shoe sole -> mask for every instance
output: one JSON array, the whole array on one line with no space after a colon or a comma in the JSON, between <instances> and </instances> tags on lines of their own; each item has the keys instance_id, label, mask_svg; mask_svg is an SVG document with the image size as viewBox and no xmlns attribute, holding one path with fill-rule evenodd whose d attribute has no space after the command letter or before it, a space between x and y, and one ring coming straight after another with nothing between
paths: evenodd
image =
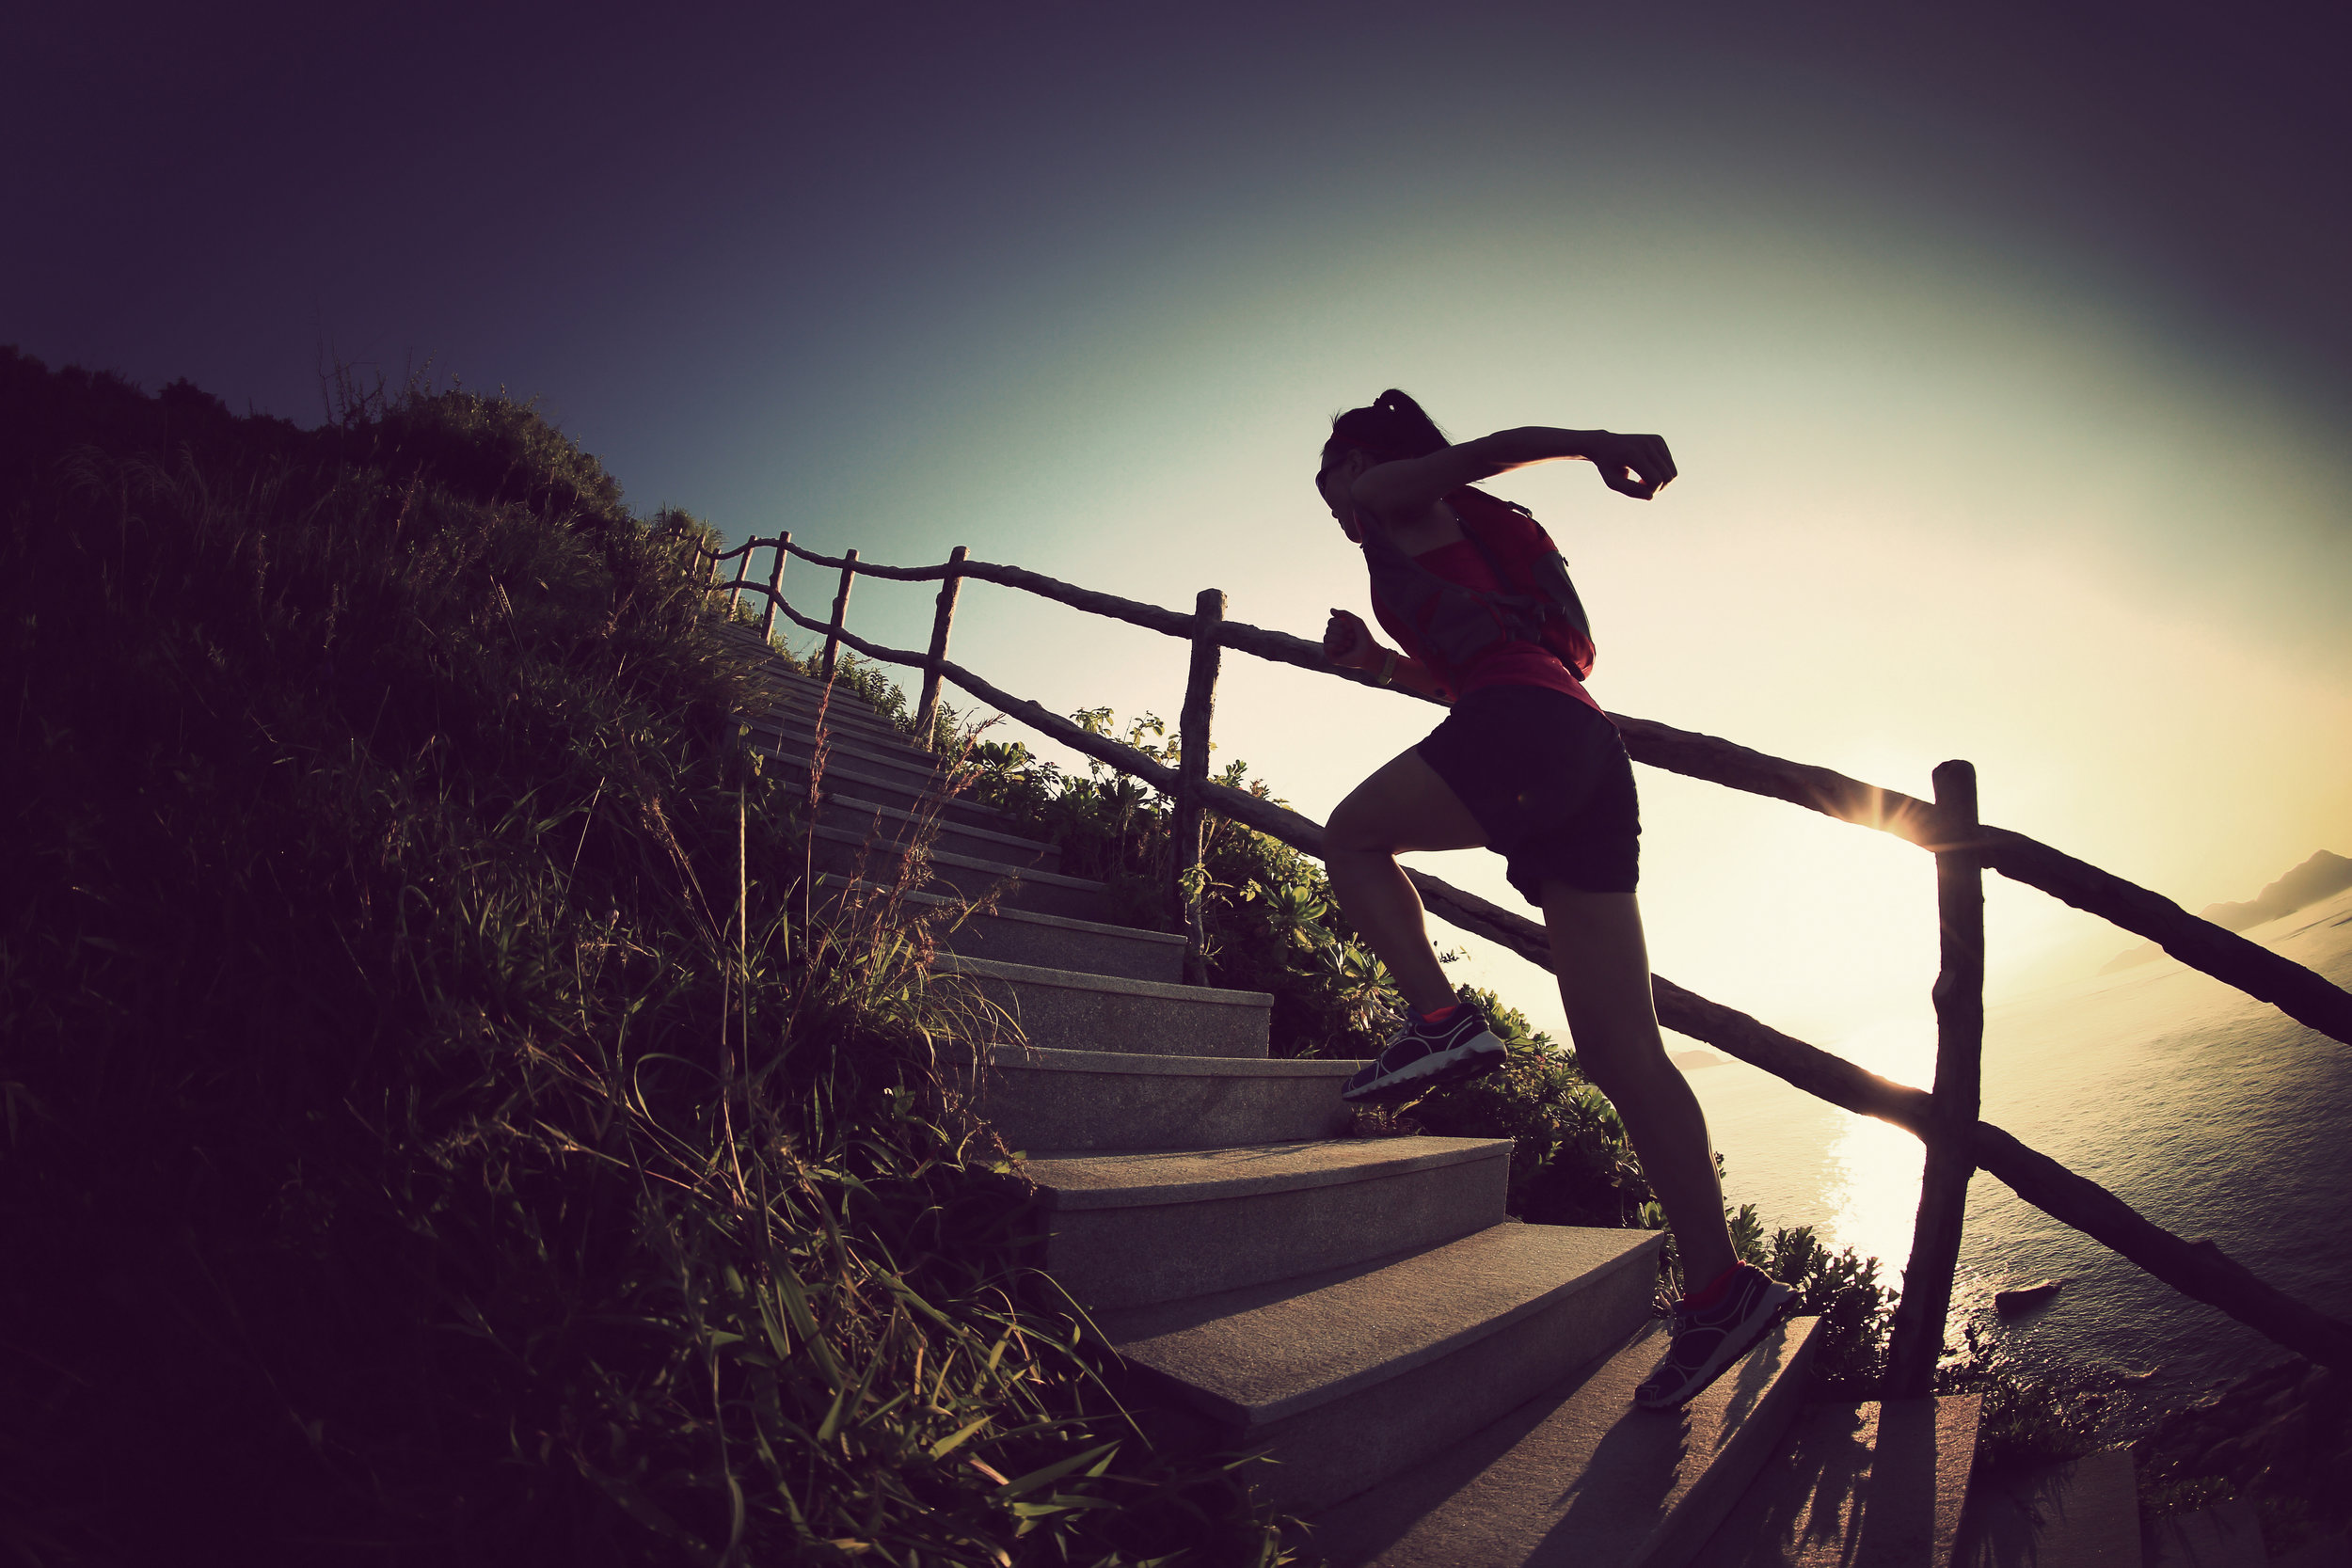
<instances>
[{"instance_id":1,"label":"shoe sole","mask_svg":"<svg viewBox=\"0 0 2352 1568\"><path fill-rule=\"evenodd\" d=\"M1795 1291L1784 1283L1775 1281L1772 1292L1768 1295L1769 1308L1760 1315L1756 1329L1740 1342L1736 1350L1724 1354L1720 1364L1668 1400L1643 1400L1637 1391L1634 1402L1641 1409L1663 1411L1678 1408L1702 1392L1751 1352L1786 1311L1795 1297Z\"/></svg>"},{"instance_id":2,"label":"shoe sole","mask_svg":"<svg viewBox=\"0 0 2352 1568\"><path fill-rule=\"evenodd\" d=\"M1397 1073L1351 1095L1343 1090L1342 1101L1351 1104L1382 1104L1410 1098L1433 1088L1447 1086L1482 1076L1503 1066L1508 1058L1507 1048L1488 1030L1450 1051L1422 1056ZM1480 1050L1482 1044L1492 1046L1487 1050Z\"/></svg>"}]
</instances>

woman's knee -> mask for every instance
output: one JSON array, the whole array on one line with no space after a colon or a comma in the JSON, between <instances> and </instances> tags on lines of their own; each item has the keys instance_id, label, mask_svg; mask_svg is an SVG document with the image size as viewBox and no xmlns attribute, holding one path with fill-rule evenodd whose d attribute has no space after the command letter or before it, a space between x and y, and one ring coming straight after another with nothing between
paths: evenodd
<instances>
[{"instance_id":1,"label":"woman's knee","mask_svg":"<svg viewBox=\"0 0 2352 1568\"><path fill-rule=\"evenodd\" d=\"M1589 1029L1580 1035L1571 1017L1571 1032L1579 1066L1588 1080L1614 1102L1628 1094L1637 1094L1661 1072L1675 1071L1665 1053L1662 1041L1653 1034L1610 1029Z\"/></svg>"},{"instance_id":2,"label":"woman's knee","mask_svg":"<svg viewBox=\"0 0 2352 1568\"><path fill-rule=\"evenodd\" d=\"M1365 798L1366 790L1360 786L1334 809L1325 828L1326 851L1392 856L1396 851L1395 834L1391 830L1376 803Z\"/></svg>"},{"instance_id":3,"label":"woman's knee","mask_svg":"<svg viewBox=\"0 0 2352 1568\"><path fill-rule=\"evenodd\" d=\"M1482 829L1452 791L1416 752L1408 752L1392 760L1359 785L1334 811L1326 830L1326 847L1341 852L1391 857L1408 850L1474 847L1486 841Z\"/></svg>"}]
</instances>

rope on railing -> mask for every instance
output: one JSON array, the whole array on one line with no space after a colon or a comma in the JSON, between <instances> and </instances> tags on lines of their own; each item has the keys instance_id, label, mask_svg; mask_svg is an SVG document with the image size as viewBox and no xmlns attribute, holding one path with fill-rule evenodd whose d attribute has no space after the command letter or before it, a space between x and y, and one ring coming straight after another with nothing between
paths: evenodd
<instances>
[{"instance_id":1,"label":"rope on railing","mask_svg":"<svg viewBox=\"0 0 2352 1568\"><path fill-rule=\"evenodd\" d=\"M1979 1118L1970 1132L1972 1161L2054 1218L2090 1236L2163 1282L2228 1314L2298 1354L2329 1366L2352 1366L2352 1325L2320 1312L2260 1279L2208 1241L2188 1241L2148 1220L2109 1191ZM1728 1053L1849 1111L1888 1121L1927 1140L1934 1132L1932 1095L1891 1081L1653 974L1653 992L1661 1025ZM936 672L981 701L1073 749L1146 782L1172 798L1182 784L1175 770L999 688L946 659L874 644L844 630L840 641L868 657ZM1495 942L1549 972L1554 968L1547 932L1534 922L1409 867L1406 874L1429 910L1458 927ZM1208 782L1200 787L1218 813L1318 859L1322 854L1322 825L1263 796ZM785 605L784 613L812 632L832 629Z\"/></svg>"}]
</instances>

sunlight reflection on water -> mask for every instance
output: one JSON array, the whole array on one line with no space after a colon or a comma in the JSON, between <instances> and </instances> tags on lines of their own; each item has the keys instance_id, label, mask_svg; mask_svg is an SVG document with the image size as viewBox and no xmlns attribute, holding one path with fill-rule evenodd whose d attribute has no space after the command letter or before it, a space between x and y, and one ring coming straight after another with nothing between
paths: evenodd
<instances>
[{"instance_id":1,"label":"sunlight reflection on water","mask_svg":"<svg viewBox=\"0 0 2352 1568\"><path fill-rule=\"evenodd\" d=\"M1826 1227L1837 1243L1883 1259L1890 1276L1908 1257L1924 1163L1923 1145L1909 1132L1874 1118L1844 1116L1831 1153L1836 1183L1825 1195L1833 1215ZM1899 1083L1921 1088L1931 1086L1935 1057L1935 1032L1932 1019L1888 1020L1839 1040L1833 1050L1862 1068Z\"/></svg>"},{"instance_id":2,"label":"sunlight reflection on water","mask_svg":"<svg viewBox=\"0 0 2352 1568\"><path fill-rule=\"evenodd\" d=\"M2352 1053L2218 983L2166 960L2069 983L1989 1010L1985 1042L1983 1117L2107 1188L2177 1234L2213 1237L2235 1259L2294 1296L2323 1303L2352 1291ZM1968 1322L2021 1354L2061 1354L2131 1370L2158 1369L2144 1396L2158 1404L2182 1401L2284 1354L2278 1345L2161 1284L1980 1173L1970 1188L1967 1224L1953 1297L1952 1341ZM1834 1108L1759 1069L1727 1061L1691 1073L1726 1166L1728 1200L1756 1203L1767 1226L1814 1225L1827 1243L1881 1259L1881 1280L1897 1285L1909 1254L1923 1161L1919 1142L1902 1130ZM1913 1014L1821 1044L1875 1073L1925 1088L1933 1075L1934 1020L1924 1004ZM2352 983L2352 892L2250 935L2336 981ZM2068 1282L2049 1307L2014 1321L1994 1317L1992 1292L2044 1276Z\"/></svg>"}]
</instances>

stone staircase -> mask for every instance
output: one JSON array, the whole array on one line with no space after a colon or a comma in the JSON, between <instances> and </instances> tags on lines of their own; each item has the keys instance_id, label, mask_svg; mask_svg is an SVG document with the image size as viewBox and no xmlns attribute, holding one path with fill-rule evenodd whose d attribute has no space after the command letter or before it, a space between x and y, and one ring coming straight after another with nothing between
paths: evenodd
<instances>
[{"instance_id":1,"label":"stone staircase","mask_svg":"<svg viewBox=\"0 0 2352 1568\"><path fill-rule=\"evenodd\" d=\"M1267 995L1181 985L1182 939L1104 922L1104 885L1060 873L1057 853L977 803L935 799L932 760L845 691L824 714L826 763L813 853L817 870L839 882L887 878L919 813L935 811L934 881L966 898L1007 884L996 911L955 931L941 962L969 976L1019 1021L1028 1044L993 1053L983 1104L1009 1147L1024 1152L1047 1216L1046 1266L1119 1347L1161 1433L1268 1449L1279 1463L1258 1472L1262 1495L1306 1522L1309 1560L1403 1568L1796 1563L1950 1563L1976 1424L1973 1400L1883 1418L1875 1405L1811 1414L1799 1425L1816 1319L1786 1320L1694 1402L1670 1414L1636 1410L1630 1395L1665 1349L1654 1305L1660 1234L1520 1224L1503 1213L1509 1141L1423 1136L1355 1139L1337 1089L1360 1062L1270 1059ZM763 754L805 765L816 743L820 686L769 658L755 634L727 628L763 674L768 696L743 719ZM1874 1478L1871 1433L1898 1427L1910 1435Z\"/></svg>"}]
</instances>

